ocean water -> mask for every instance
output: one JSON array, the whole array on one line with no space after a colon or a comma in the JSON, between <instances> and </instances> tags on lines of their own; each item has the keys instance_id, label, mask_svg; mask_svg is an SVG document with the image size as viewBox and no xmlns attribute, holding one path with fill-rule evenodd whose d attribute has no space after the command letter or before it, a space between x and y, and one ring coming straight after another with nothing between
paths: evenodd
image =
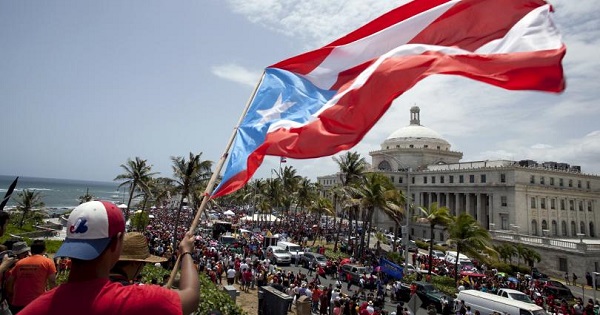
<instances>
[{"instance_id":1,"label":"ocean water","mask_svg":"<svg viewBox=\"0 0 600 315\"><path fill-rule=\"evenodd\" d=\"M108 200L117 203L122 203L127 201L127 196L123 188L118 189L119 182L105 182L87 181L63 179L42 178L28 177L19 177L17 185L6 207L9 208L15 206L18 193L26 189L39 191L46 208L55 212L63 212L71 209L79 204L78 198L86 194L86 190L97 199ZM0 198L3 198L8 188L16 176L8 176L0 175Z\"/></svg>"}]
</instances>

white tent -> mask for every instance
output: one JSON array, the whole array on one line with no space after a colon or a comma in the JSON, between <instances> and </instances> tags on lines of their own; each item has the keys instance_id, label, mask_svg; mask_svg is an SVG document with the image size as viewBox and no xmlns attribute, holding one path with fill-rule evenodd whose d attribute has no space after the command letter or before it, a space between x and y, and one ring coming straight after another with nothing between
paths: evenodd
<instances>
[{"instance_id":1,"label":"white tent","mask_svg":"<svg viewBox=\"0 0 600 315\"><path fill-rule=\"evenodd\" d=\"M232 210L228 210L223 213L223 214L227 216L234 216L235 214Z\"/></svg>"},{"instance_id":2,"label":"white tent","mask_svg":"<svg viewBox=\"0 0 600 315\"><path fill-rule=\"evenodd\" d=\"M125 204L121 204L117 206L118 208L123 209L127 209L127 205Z\"/></svg>"},{"instance_id":3,"label":"white tent","mask_svg":"<svg viewBox=\"0 0 600 315\"><path fill-rule=\"evenodd\" d=\"M241 220L246 221L268 221L272 222L278 219L276 216L267 214L253 214L255 215L243 217Z\"/></svg>"}]
</instances>

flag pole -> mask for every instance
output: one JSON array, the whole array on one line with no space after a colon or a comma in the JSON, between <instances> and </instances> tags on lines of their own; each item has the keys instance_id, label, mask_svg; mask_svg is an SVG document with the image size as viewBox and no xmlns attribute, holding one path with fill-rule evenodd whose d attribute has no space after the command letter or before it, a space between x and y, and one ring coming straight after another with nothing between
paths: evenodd
<instances>
[{"instance_id":1,"label":"flag pole","mask_svg":"<svg viewBox=\"0 0 600 315\"><path fill-rule=\"evenodd\" d=\"M261 78L255 87L250 97L247 102L245 107L226 145L224 152L219 160L203 194L203 196L201 204L197 210L194 218L188 231L193 234L198 225L199 220L206 207L210 198L210 194L213 190L218 177L228 156L229 152L237 134L237 131L242 123L256 94L258 89L264 78L264 71ZM172 270L168 281L165 287L171 287L180 264L181 255L179 256ZM176 238L176 234L172 237Z\"/></svg>"}]
</instances>

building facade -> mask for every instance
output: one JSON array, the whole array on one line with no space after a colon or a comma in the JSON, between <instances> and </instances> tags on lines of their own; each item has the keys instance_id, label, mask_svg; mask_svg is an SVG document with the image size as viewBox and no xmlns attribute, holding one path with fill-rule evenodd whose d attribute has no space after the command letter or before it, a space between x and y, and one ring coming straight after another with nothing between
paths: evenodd
<instances>
[{"instance_id":1,"label":"building facade","mask_svg":"<svg viewBox=\"0 0 600 315\"><path fill-rule=\"evenodd\" d=\"M600 176L581 173L581 168L566 163L504 160L461 162L462 152L452 151L451 144L433 130L421 125L419 107L410 108L410 124L392 133L381 145L379 149L370 152L372 171L384 173L401 190L410 198L414 206L427 207L435 202L450 209L451 214L469 213L484 227L498 235L505 233L572 240L578 242L583 239L599 239L598 223L600 219ZM430 233L428 225L411 224L409 232L414 238L430 238ZM374 216L374 225L386 230L393 228L393 224L383 212L377 212ZM318 177L319 183L325 188L338 184L335 175ZM447 238L442 229L434 232L435 241L443 242Z\"/></svg>"}]
</instances>

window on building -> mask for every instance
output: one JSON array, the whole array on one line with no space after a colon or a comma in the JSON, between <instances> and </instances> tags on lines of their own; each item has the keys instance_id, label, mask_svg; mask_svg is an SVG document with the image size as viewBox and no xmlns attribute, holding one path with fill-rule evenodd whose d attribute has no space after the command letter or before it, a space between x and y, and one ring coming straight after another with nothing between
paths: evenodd
<instances>
[{"instance_id":1,"label":"window on building","mask_svg":"<svg viewBox=\"0 0 600 315\"><path fill-rule=\"evenodd\" d=\"M434 184L436 183L436 177L435 176L431 176L431 183Z\"/></svg>"},{"instance_id":2,"label":"window on building","mask_svg":"<svg viewBox=\"0 0 600 315\"><path fill-rule=\"evenodd\" d=\"M390 180L393 184L395 181L395 176L390 176Z\"/></svg>"},{"instance_id":3,"label":"window on building","mask_svg":"<svg viewBox=\"0 0 600 315\"><path fill-rule=\"evenodd\" d=\"M442 183L442 185L445 181L445 180L444 176L440 176L440 183Z\"/></svg>"},{"instance_id":4,"label":"window on building","mask_svg":"<svg viewBox=\"0 0 600 315\"><path fill-rule=\"evenodd\" d=\"M556 205L555 206L556 202L556 199L552 198L551 200L550 198L550 205L552 210L554 210Z\"/></svg>"},{"instance_id":5,"label":"window on building","mask_svg":"<svg viewBox=\"0 0 600 315\"><path fill-rule=\"evenodd\" d=\"M588 212L592 212L592 201L588 201L588 207L587 205L588 211Z\"/></svg>"},{"instance_id":6,"label":"window on building","mask_svg":"<svg viewBox=\"0 0 600 315\"><path fill-rule=\"evenodd\" d=\"M464 175L459 175L459 183L464 183Z\"/></svg>"},{"instance_id":7,"label":"window on building","mask_svg":"<svg viewBox=\"0 0 600 315\"><path fill-rule=\"evenodd\" d=\"M428 148L428 145L424 145L424 148Z\"/></svg>"},{"instance_id":8,"label":"window on building","mask_svg":"<svg viewBox=\"0 0 600 315\"><path fill-rule=\"evenodd\" d=\"M537 222L535 219L531 221L531 227L532 235L538 235L538 227Z\"/></svg>"},{"instance_id":9,"label":"window on building","mask_svg":"<svg viewBox=\"0 0 600 315\"><path fill-rule=\"evenodd\" d=\"M439 146L437 146L437 150L440 150L442 148Z\"/></svg>"},{"instance_id":10,"label":"window on building","mask_svg":"<svg viewBox=\"0 0 600 315\"><path fill-rule=\"evenodd\" d=\"M569 179L568 183L568 187L573 187L573 180L571 179Z\"/></svg>"},{"instance_id":11,"label":"window on building","mask_svg":"<svg viewBox=\"0 0 600 315\"><path fill-rule=\"evenodd\" d=\"M423 176L424 185L425 184L429 183L428 182L428 177L427 176Z\"/></svg>"},{"instance_id":12,"label":"window on building","mask_svg":"<svg viewBox=\"0 0 600 315\"><path fill-rule=\"evenodd\" d=\"M562 199L560 201L560 210L565 210L565 201L566 200Z\"/></svg>"},{"instance_id":13,"label":"window on building","mask_svg":"<svg viewBox=\"0 0 600 315\"><path fill-rule=\"evenodd\" d=\"M577 232L576 225L575 221L571 221L571 236L576 236Z\"/></svg>"},{"instance_id":14,"label":"window on building","mask_svg":"<svg viewBox=\"0 0 600 315\"><path fill-rule=\"evenodd\" d=\"M569 271L568 269L567 258L561 257L562 258L558 258L558 263L559 271L563 272L567 272Z\"/></svg>"},{"instance_id":15,"label":"window on building","mask_svg":"<svg viewBox=\"0 0 600 315\"><path fill-rule=\"evenodd\" d=\"M449 183L454 183L454 177L455 176L451 175L449 177Z\"/></svg>"},{"instance_id":16,"label":"window on building","mask_svg":"<svg viewBox=\"0 0 600 315\"><path fill-rule=\"evenodd\" d=\"M540 208L542 209L546 209L545 198L540 198Z\"/></svg>"},{"instance_id":17,"label":"window on building","mask_svg":"<svg viewBox=\"0 0 600 315\"><path fill-rule=\"evenodd\" d=\"M586 226L584 222L582 220L580 223L580 233L582 234L586 234Z\"/></svg>"},{"instance_id":18,"label":"window on building","mask_svg":"<svg viewBox=\"0 0 600 315\"><path fill-rule=\"evenodd\" d=\"M501 229L504 230L509 230L509 218L508 214L502 214L500 215L501 225Z\"/></svg>"},{"instance_id":19,"label":"window on building","mask_svg":"<svg viewBox=\"0 0 600 315\"><path fill-rule=\"evenodd\" d=\"M402 184L403 182L403 177L399 177L399 183Z\"/></svg>"},{"instance_id":20,"label":"window on building","mask_svg":"<svg viewBox=\"0 0 600 315\"><path fill-rule=\"evenodd\" d=\"M565 179L561 178L559 180L559 186L562 187L564 186L564 180Z\"/></svg>"},{"instance_id":21,"label":"window on building","mask_svg":"<svg viewBox=\"0 0 600 315\"><path fill-rule=\"evenodd\" d=\"M591 186L590 181L586 181L586 189L591 189Z\"/></svg>"},{"instance_id":22,"label":"window on building","mask_svg":"<svg viewBox=\"0 0 600 315\"><path fill-rule=\"evenodd\" d=\"M486 174L481 174L480 177L480 182L482 183L486 183Z\"/></svg>"},{"instance_id":23,"label":"window on building","mask_svg":"<svg viewBox=\"0 0 600 315\"><path fill-rule=\"evenodd\" d=\"M501 206L506 207L507 205L507 196L501 196Z\"/></svg>"},{"instance_id":24,"label":"window on building","mask_svg":"<svg viewBox=\"0 0 600 315\"><path fill-rule=\"evenodd\" d=\"M551 232L553 236L557 236L558 234L558 230L557 221L553 220L552 219L552 223L551 226L552 224Z\"/></svg>"},{"instance_id":25,"label":"window on building","mask_svg":"<svg viewBox=\"0 0 600 315\"><path fill-rule=\"evenodd\" d=\"M561 226L562 236L568 236L567 225L566 221L563 220L561 223Z\"/></svg>"},{"instance_id":26,"label":"window on building","mask_svg":"<svg viewBox=\"0 0 600 315\"><path fill-rule=\"evenodd\" d=\"M589 234L591 237L595 237L596 236L595 233L594 224L593 222L589 222Z\"/></svg>"},{"instance_id":27,"label":"window on building","mask_svg":"<svg viewBox=\"0 0 600 315\"><path fill-rule=\"evenodd\" d=\"M469 181L470 183L474 183L475 181L475 175L469 175Z\"/></svg>"},{"instance_id":28,"label":"window on building","mask_svg":"<svg viewBox=\"0 0 600 315\"><path fill-rule=\"evenodd\" d=\"M415 184L415 177L412 177L411 180L412 184Z\"/></svg>"},{"instance_id":29,"label":"window on building","mask_svg":"<svg viewBox=\"0 0 600 315\"><path fill-rule=\"evenodd\" d=\"M545 183L545 179L542 175L542 177L540 177L540 184L544 185Z\"/></svg>"},{"instance_id":30,"label":"window on building","mask_svg":"<svg viewBox=\"0 0 600 315\"><path fill-rule=\"evenodd\" d=\"M574 200L569 200L569 209L572 211L574 211Z\"/></svg>"},{"instance_id":31,"label":"window on building","mask_svg":"<svg viewBox=\"0 0 600 315\"><path fill-rule=\"evenodd\" d=\"M530 182L531 184L535 184L535 177L536 176L532 175L530 177Z\"/></svg>"},{"instance_id":32,"label":"window on building","mask_svg":"<svg viewBox=\"0 0 600 315\"><path fill-rule=\"evenodd\" d=\"M530 200L530 207L533 209L537 208L536 207L536 201L535 197L531 197Z\"/></svg>"},{"instance_id":33,"label":"window on building","mask_svg":"<svg viewBox=\"0 0 600 315\"><path fill-rule=\"evenodd\" d=\"M550 177L550 185L553 185L551 186L555 185L555 179L552 177Z\"/></svg>"},{"instance_id":34,"label":"window on building","mask_svg":"<svg viewBox=\"0 0 600 315\"><path fill-rule=\"evenodd\" d=\"M579 211L583 211L583 201L580 200L578 203L578 207Z\"/></svg>"},{"instance_id":35,"label":"window on building","mask_svg":"<svg viewBox=\"0 0 600 315\"><path fill-rule=\"evenodd\" d=\"M577 188L582 188L581 181L582 180L578 180L577 184Z\"/></svg>"},{"instance_id":36,"label":"window on building","mask_svg":"<svg viewBox=\"0 0 600 315\"><path fill-rule=\"evenodd\" d=\"M505 183L506 181L506 174L502 174L504 173L500 174L500 181L501 183Z\"/></svg>"},{"instance_id":37,"label":"window on building","mask_svg":"<svg viewBox=\"0 0 600 315\"><path fill-rule=\"evenodd\" d=\"M414 148L414 145L410 144L409 147L410 148Z\"/></svg>"}]
</instances>

